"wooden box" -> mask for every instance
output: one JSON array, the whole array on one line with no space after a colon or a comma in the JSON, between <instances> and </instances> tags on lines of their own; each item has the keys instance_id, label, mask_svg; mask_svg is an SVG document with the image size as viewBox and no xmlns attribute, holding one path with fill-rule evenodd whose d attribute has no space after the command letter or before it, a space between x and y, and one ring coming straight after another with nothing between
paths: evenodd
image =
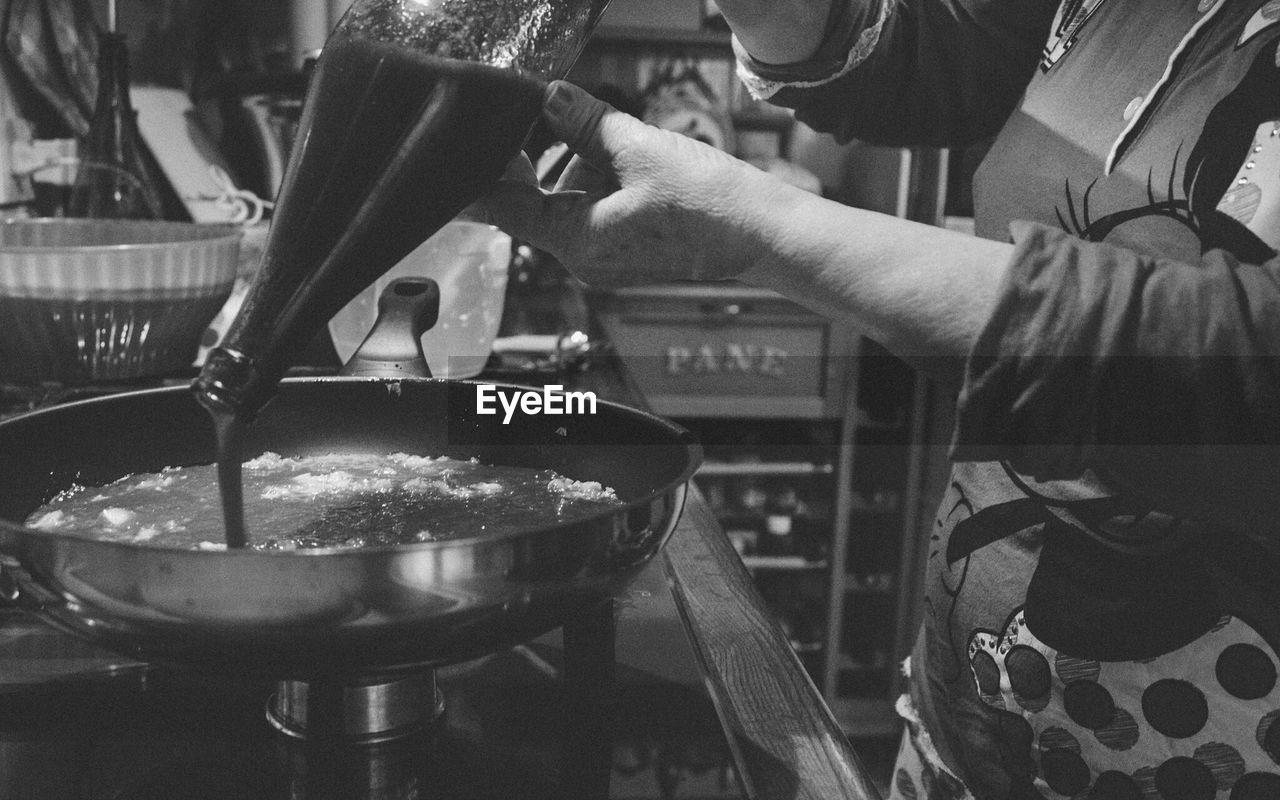
<instances>
[{"instance_id":1,"label":"wooden box","mask_svg":"<svg viewBox=\"0 0 1280 800\"><path fill-rule=\"evenodd\" d=\"M846 329L770 291L726 283L692 283L621 289L594 295L592 299L604 329L654 412L683 417L732 416L807 418L836 417L841 414L841 400L857 339Z\"/></svg>"}]
</instances>

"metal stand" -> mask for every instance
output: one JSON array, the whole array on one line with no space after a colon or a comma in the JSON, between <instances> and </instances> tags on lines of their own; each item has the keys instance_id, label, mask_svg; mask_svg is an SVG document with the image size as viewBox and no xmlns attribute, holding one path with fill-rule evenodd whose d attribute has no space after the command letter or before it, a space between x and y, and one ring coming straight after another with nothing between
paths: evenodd
<instances>
[{"instance_id":1,"label":"metal stand","mask_svg":"<svg viewBox=\"0 0 1280 800\"><path fill-rule=\"evenodd\" d=\"M390 681L374 679L347 685L285 681L279 683L267 706L267 718L272 725L285 734L298 739L307 739L316 736L334 736L353 743L374 744L401 738L418 732L440 717L444 710L443 696L437 687L434 670L425 671Z\"/></svg>"},{"instance_id":2,"label":"metal stand","mask_svg":"<svg viewBox=\"0 0 1280 800\"><path fill-rule=\"evenodd\" d=\"M608 796L613 754L613 696L616 667L614 601L610 599L565 623L563 628L564 662L562 685L566 727L561 763L561 780L565 798L595 800Z\"/></svg>"}]
</instances>

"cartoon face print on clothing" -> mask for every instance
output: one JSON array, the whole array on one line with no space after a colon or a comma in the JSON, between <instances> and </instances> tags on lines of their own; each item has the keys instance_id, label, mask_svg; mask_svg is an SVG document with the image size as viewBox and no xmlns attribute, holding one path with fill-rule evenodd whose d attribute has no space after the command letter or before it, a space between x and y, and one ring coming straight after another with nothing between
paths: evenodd
<instances>
[{"instance_id":1,"label":"cartoon face print on clothing","mask_svg":"<svg viewBox=\"0 0 1280 800\"><path fill-rule=\"evenodd\" d=\"M1270 0L1245 27L1240 46L1257 48L1251 66L1237 85L1212 108L1189 151L1179 148L1166 178L1150 174L1147 185L1148 204L1098 214L1091 197L1096 181L1079 193L1066 183L1065 200L1056 212L1062 228L1089 241L1105 242L1124 225L1160 218L1185 227L1199 241L1201 252L1222 248L1244 261L1259 262L1272 258L1280 247L1280 34L1280 0ZM1180 165L1182 173L1181 187L1174 176Z\"/></svg>"},{"instance_id":2,"label":"cartoon face print on clothing","mask_svg":"<svg viewBox=\"0 0 1280 800\"><path fill-rule=\"evenodd\" d=\"M1105 662L1055 650L1037 637L1018 608L1001 631L974 631L968 647L970 670L980 698L1003 716L1013 713L1026 724L1003 724L1010 748L1025 748L1025 758L1005 761L1036 772L1013 777L1015 784L1031 781L1043 796L1180 800L1260 800L1280 790L1280 683L1277 679L1278 655L1261 636L1243 620L1225 615L1205 636L1173 652L1141 661Z\"/></svg>"}]
</instances>

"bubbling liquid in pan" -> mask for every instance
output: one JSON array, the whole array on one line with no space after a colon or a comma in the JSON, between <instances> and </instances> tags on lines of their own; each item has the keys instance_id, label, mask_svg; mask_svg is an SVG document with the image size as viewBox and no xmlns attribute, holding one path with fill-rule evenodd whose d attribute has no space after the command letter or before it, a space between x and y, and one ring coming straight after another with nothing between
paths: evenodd
<instances>
[{"instance_id":1,"label":"bubbling liquid in pan","mask_svg":"<svg viewBox=\"0 0 1280 800\"><path fill-rule=\"evenodd\" d=\"M242 464L245 519L250 549L349 548L405 544L501 533L561 523L623 505L613 490L595 482L571 480L551 470L481 464L477 461L399 454L334 454L289 458L268 452ZM122 542L205 549L224 549L226 545L216 465L200 465L127 476L101 488L71 487L31 514L25 524L40 530Z\"/></svg>"}]
</instances>

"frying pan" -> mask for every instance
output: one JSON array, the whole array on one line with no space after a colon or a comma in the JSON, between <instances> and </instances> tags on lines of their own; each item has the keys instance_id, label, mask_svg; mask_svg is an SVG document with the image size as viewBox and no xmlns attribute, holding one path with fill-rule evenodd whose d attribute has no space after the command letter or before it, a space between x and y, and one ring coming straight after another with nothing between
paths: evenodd
<instances>
[{"instance_id":1,"label":"frying pan","mask_svg":"<svg viewBox=\"0 0 1280 800\"><path fill-rule=\"evenodd\" d=\"M644 411L601 400L594 414L501 416L476 413L476 382L422 378L288 378L245 435L244 458L270 451L289 456L356 452L425 454L478 459L484 463L554 469L565 476L612 485L625 505L573 521L495 535L373 548L293 551L199 551L95 540L34 530L21 524L32 511L72 484L101 485L125 475L214 461L215 443L209 416L185 387L151 389L86 400L38 411L0 423L0 597L84 638L141 660L175 662L298 680L327 680L390 674L474 657L524 641L562 625L570 615L625 587L670 536L681 512L689 479L702 455L686 430Z\"/></svg>"}]
</instances>

